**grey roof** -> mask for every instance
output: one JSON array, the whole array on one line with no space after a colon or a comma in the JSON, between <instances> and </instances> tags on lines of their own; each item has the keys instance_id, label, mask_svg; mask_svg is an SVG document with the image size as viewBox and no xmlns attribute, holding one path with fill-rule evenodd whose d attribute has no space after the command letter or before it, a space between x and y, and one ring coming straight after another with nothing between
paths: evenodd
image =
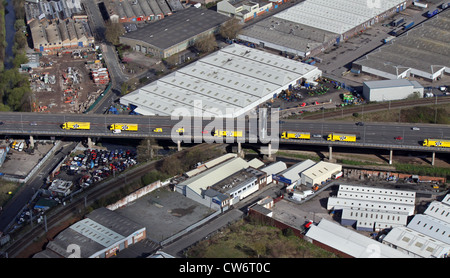
<instances>
[{"instance_id":1,"label":"grey roof","mask_svg":"<svg viewBox=\"0 0 450 278\"><path fill-rule=\"evenodd\" d=\"M369 81L365 81L364 84L371 89L378 89L396 87L414 86L415 87L419 86L423 87L417 82L414 83L406 79L394 79L392 80L383 80Z\"/></svg>"},{"instance_id":2,"label":"grey roof","mask_svg":"<svg viewBox=\"0 0 450 278\"><path fill-rule=\"evenodd\" d=\"M61 232L55 239L49 242L46 248L47 249L63 257L67 257L72 254L69 247L74 244L79 247L80 255L83 259L93 256L99 251L104 250L125 239L129 236L145 227L130 220L112 211L105 208L100 208L90 213L86 218L77 222ZM46 252L36 257L45 257L56 256L47 250Z\"/></svg>"},{"instance_id":3,"label":"grey roof","mask_svg":"<svg viewBox=\"0 0 450 278\"><path fill-rule=\"evenodd\" d=\"M450 244L450 224L439 220L435 218L428 215L418 214L408 223L407 227L427 236L434 238L447 244Z\"/></svg>"},{"instance_id":4,"label":"grey roof","mask_svg":"<svg viewBox=\"0 0 450 278\"><path fill-rule=\"evenodd\" d=\"M439 13L440 14L415 27L406 33L401 35L394 40L375 51L355 61L354 64L371 68L399 76L404 70L412 69L416 70L415 75L419 75L419 71L432 74L444 68L450 68L450 8Z\"/></svg>"},{"instance_id":5,"label":"grey roof","mask_svg":"<svg viewBox=\"0 0 450 278\"><path fill-rule=\"evenodd\" d=\"M212 28L217 27L230 19L229 17L219 14L214 11L192 7L187 9L177 12L170 16L141 28L136 31L125 34L123 37L140 41L147 43L160 49L166 49L187 40Z\"/></svg>"},{"instance_id":6,"label":"grey roof","mask_svg":"<svg viewBox=\"0 0 450 278\"><path fill-rule=\"evenodd\" d=\"M302 171L304 171L309 168L316 164L314 161L308 159L308 160L303 161L296 164L288 168L279 174L285 178L290 179L292 183L300 179L300 175Z\"/></svg>"}]
</instances>

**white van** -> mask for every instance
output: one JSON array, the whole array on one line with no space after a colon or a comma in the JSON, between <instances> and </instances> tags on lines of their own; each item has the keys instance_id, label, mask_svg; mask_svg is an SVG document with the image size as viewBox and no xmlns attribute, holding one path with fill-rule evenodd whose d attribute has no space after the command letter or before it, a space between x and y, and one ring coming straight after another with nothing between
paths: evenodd
<instances>
[{"instance_id":1,"label":"white van","mask_svg":"<svg viewBox=\"0 0 450 278\"><path fill-rule=\"evenodd\" d=\"M18 147L18 151L23 151L24 146L24 142L21 142Z\"/></svg>"}]
</instances>

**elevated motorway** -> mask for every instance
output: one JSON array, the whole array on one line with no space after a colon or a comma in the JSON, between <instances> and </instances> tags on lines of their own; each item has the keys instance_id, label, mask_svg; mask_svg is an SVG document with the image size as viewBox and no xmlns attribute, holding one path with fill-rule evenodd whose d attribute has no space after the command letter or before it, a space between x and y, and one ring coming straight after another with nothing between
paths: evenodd
<instances>
[{"instance_id":1,"label":"elevated motorway","mask_svg":"<svg viewBox=\"0 0 450 278\"><path fill-rule=\"evenodd\" d=\"M174 133L175 128L180 126L181 120L173 120L167 117L128 115L71 114L50 114L3 112L0 116L0 135L7 136L23 136L68 138L72 137L89 138L125 138L135 139L152 138L177 142L194 143L211 142L215 139L215 143L230 143L237 142L244 143L267 144L278 139L280 144L294 144L328 146L335 146L378 149L423 151L449 153L450 148L422 147L422 141L427 138L450 138L450 125L433 125L429 124L413 125L421 130L412 130L413 124L395 123L366 123L361 127L352 122L300 120L283 120L273 127L275 133L271 134L270 121L267 127L266 135L262 137L256 120L250 123L246 122L240 127L234 129L243 131L243 138L236 139L230 138L211 138L212 120L192 119L188 125L184 125L185 131L182 137ZM311 136L311 140L290 140L280 139L279 134L283 131L297 131L310 132L318 137ZM326 140L326 136L331 132L354 134L358 137L357 142L331 142ZM116 134L110 130L110 125L115 123L138 124L138 131L126 131ZM63 130L61 125L68 121L81 122L90 122L90 130ZM236 122L230 123L224 120L223 127L240 126ZM161 128L163 132L154 132L154 128ZM394 139L401 136L401 140Z\"/></svg>"}]
</instances>

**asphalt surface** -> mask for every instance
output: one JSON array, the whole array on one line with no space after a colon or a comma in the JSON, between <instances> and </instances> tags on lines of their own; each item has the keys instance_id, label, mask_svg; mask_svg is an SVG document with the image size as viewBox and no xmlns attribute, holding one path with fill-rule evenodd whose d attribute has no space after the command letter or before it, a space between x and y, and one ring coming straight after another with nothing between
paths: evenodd
<instances>
[{"instance_id":1,"label":"asphalt surface","mask_svg":"<svg viewBox=\"0 0 450 278\"><path fill-rule=\"evenodd\" d=\"M0 216L0 231L5 232L8 228L12 228L15 223L16 217L21 211L30 201L35 193L45 184L45 180L46 178L61 160L64 157L73 150L77 143L63 143L61 151L56 151L52 158L47 160L41 167L37 173L25 184L20 188L19 192L16 192L12 200L10 200L4 208Z\"/></svg>"},{"instance_id":2,"label":"asphalt surface","mask_svg":"<svg viewBox=\"0 0 450 278\"><path fill-rule=\"evenodd\" d=\"M179 140L185 142L189 138L193 138L192 143L208 142L212 142L211 132L220 121L195 119L190 122L183 119L173 120L169 117L157 117L121 115L108 115L90 114L78 115L18 113L0 113L3 124L0 127L0 134L9 135L18 134L29 135L89 137L132 138L139 138L150 137L164 139L172 139L173 143ZM421 141L427 138L450 138L450 125L444 125L391 123L365 123L362 127L352 122L345 122L294 120L281 120L278 125L274 125L275 132L271 133L270 122L266 128L268 136L264 138L259 136L260 142L267 142L275 138L279 139L279 134L284 131L300 131L318 135L322 137L313 137L307 142L311 144L316 143L320 145L332 143L326 141L326 136L331 132L353 134L360 138L356 141L361 144L373 144L386 145L387 149L392 145L400 147L420 147ZM257 143L256 138L263 126L251 125L247 122L240 124L234 123L232 129L246 131L242 134L252 143ZM90 130L65 130L61 128L62 123L69 121L90 122ZM118 134L111 133L110 126L115 123L138 124L138 131L124 131ZM179 127L183 127L185 137L178 137L174 130ZM285 140L284 143L300 143L294 140ZM229 127L225 118L221 126ZM163 132L154 132L154 128L161 128ZM421 130L413 130L412 127L419 127ZM394 139L400 136L404 139L398 140Z\"/></svg>"}]
</instances>

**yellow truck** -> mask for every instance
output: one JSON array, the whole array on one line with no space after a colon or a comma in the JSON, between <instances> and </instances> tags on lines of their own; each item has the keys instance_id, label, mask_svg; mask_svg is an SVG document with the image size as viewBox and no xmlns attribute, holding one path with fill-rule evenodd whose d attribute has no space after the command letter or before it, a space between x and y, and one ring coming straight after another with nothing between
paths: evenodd
<instances>
[{"instance_id":1,"label":"yellow truck","mask_svg":"<svg viewBox=\"0 0 450 278\"><path fill-rule=\"evenodd\" d=\"M330 141L339 141L352 142L356 142L356 135L350 134L334 133L332 133L328 135L327 140Z\"/></svg>"},{"instance_id":2,"label":"yellow truck","mask_svg":"<svg viewBox=\"0 0 450 278\"><path fill-rule=\"evenodd\" d=\"M90 122L66 122L62 125L62 129L72 129L89 130L90 128Z\"/></svg>"},{"instance_id":3,"label":"yellow truck","mask_svg":"<svg viewBox=\"0 0 450 278\"><path fill-rule=\"evenodd\" d=\"M115 123L110 126L110 130L114 130L129 131L138 131L138 124L129 124L119 123Z\"/></svg>"},{"instance_id":4,"label":"yellow truck","mask_svg":"<svg viewBox=\"0 0 450 278\"><path fill-rule=\"evenodd\" d=\"M423 146L434 147L450 147L450 140L442 139L425 139L423 143Z\"/></svg>"},{"instance_id":5,"label":"yellow truck","mask_svg":"<svg viewBox=\"0 0 450 278\"><path fill-rule=\"evenodd\" d=\"M214 135L216 137L242 137L242 131L229 131L219 130L215 130Z\"/></svg>"},{"instance_id":6,"label":"yellow truck","mask_svg":"<svg viewBox=\"0 0 450 278\"><path fill-rule=\"evenodd\" d=\"M310 133L306 132L287 131L281 133L281 139L301 139L308 140L311 138Z\"/></svg>"}]
</instances>

